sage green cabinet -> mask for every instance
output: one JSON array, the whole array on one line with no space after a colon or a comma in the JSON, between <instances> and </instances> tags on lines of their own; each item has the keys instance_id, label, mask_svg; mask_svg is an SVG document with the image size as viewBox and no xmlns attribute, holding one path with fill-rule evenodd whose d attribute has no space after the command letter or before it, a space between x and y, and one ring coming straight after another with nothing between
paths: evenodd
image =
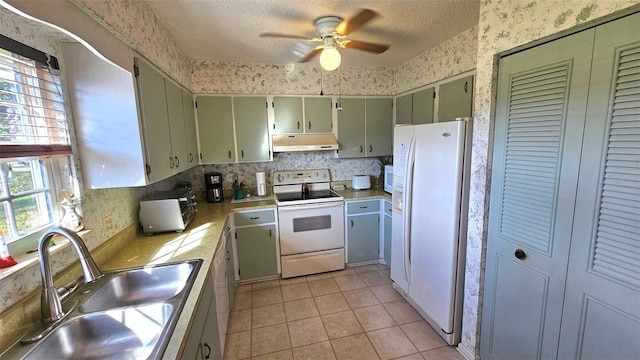
<instances>
[{"instance_id":1,"label":"sage green cabinet","mask_svg":"<svg viewBox=\"0 0 640 360\"><path fill-rule=\"evenodd\" d=\"M379 212L379 200L369 200L365 201L350 201L346 203L347 251L347 262L350 263L378 260L379 256L379 245L380 241L379 222L380 215Z\"/></svg>"},{"instance_id":2,"label":"sage green cabinet","mask_svg":"<svg viewBox=\"0 0 640 360\"><path fill-rule=\"evenodd\" d=\"M274 113L274 134L315 133L332 133L332 102L331 98L317 97L274 96L272 102Z\"/></svg>"},{"instance_id":3,"label":"sage green cabinet","mask_svg":"<svg viewBox=\"0 0 640 360\"><path fill-rule=\"evenodd\" d=\"M366 146L366 156L374 157L391 155L393 152L392 148L393 136L393 102L391 98L376 98L374 99L366 99L366 136L365 140Z\"/></svg>"},{"instance_id":4,"label":"sage green cabinet","mask_svg":"<svg viewBox=\"0 0 640 360\"><path fill-rule=\"evenodd\" d=\"M279 97L277 96L273 98L274 121L275 127L273 132L279 134L294 133L302 133L304 130L303 106L301 97Z\"/></svg>"},{"instance_id":5,"label":"sage green cabinet","mask_svg":"<svg viewBox=\"0 0 640 360\"><path fill-rule=\"evenodd\" d=\"M171 137L169 127L169 119L166 102L165 84L165 80L164 76L145 61L139 58L134 58L135 65L138 70L137 83L144 136L144 140L147 169L147 176L150 182L155 182L174 175L173 162L173 155L171 145Z\"/></svg>"},{"instance_id":6,"label":"sage green cabinet","mask_svg":"<svg viewBox=\"0 0 640 360\"><path fill-rule=\"evenodd\" d=\"M304 100L305 128L305 133L328 133L332 132L332 103L331 98L327 98L305 97Z\"/></svg>"},{"instance_id":7,"label":"sage green cabinet","mask_svg":"<svg viewBox=\"0 0 640 360\"><path fill-rule=\"evenodd\" d=\"M431 87L419 91L412 94L413 95L412 108L412 124L416 125L421 124L433 123L434 115L434 97L435 91L433 87Z\"/></svg>"},{"instance_id":8,"label":"sage green cabinet","mask_svg":"<svg viewBox=\"0 0 640 360\"><path fill-rule=\"evenodd\" d=\"M232 307L234 302L235 296L235 265L233 253L233 245L231 233L230 228L226 226L223 234L225 243L226 259L227 262L226 267L226 272L228 292L229 302L230 307Z\"/></svg>"},{"instance_id":9,"label":"sage green cabinet","mask_svg":"<svg viewBox=\"0 0 640 360\"><path fill-rule=\"evenodd\" d=\"M412 115L412 108L413 94L405 94L407 95L400 96L396 98L396 124L413 124Z\"/></svg>"},{"instance_id":10,"label":"sage green cabinet","mask_svg":"<svg viewBox=\"0 0 640 360\"><path fill-rule=\"evenodd\" d=\"M270 160L270 151L268 138L267 97L233 97L233 103L237 148L238 162L247 162L266 161Z\"/></svg>"},{"instance_id":11,"label":"sage green cabinet","mask_svg":"<svg viewBox=\"0 0 640 360\"><path fill-rule=\"evenodd\" d=\"M444 83L439 86L438 103L438 122L455 120L456 118L472 116L473 89L473 75L471 75L460 79Z\"/></svg>"},{"instance_id":12,"label":"sage green cabinet","mask_svg":"<svg viewBox=\"0 0 640 360\"><path fill-rule=\"evenodd\" d=\"M391 238L392 230L392 215L391 202L384 199L383 212L383 249L383 256L385 263L389 266L391 266L391 246L392 236Z\"/></svg>"},{"instance_id":13,"label":"sage green cabinet","mask_svg":"<svg viewBox=\"0 0 640 360\"><path fill-rule=\"evenodd\" d=\"M195 106L192 94L184 89L182 91L182 99L184 118L187 146L188 151L187 156L188 164L187 169L199 164L198 157L198 150L197 135L195 115Z\"/></svg>"},{"instance_id":14,"label":"sage green cabinet","mask_svg":"<svg viewBox=\"0 0 640 360\"><path fill-rule=\"evenodd\" d=\"M432 123L434 116L434 95L435 91L433 87L430 87L413 93L404 95L396 98L396 124L411 124L415 125L420 124Z\"/></svg>"},{"instance_id":15,"label":"sage green cabinet","mask_svg":"<svg viewBox=\"0 0 640 360\"><path fill-rule=\"evenodd\" d=\"M342 109L338 111L338 137L339 149L338 154L340 158L344 158L365 157L365 99L350 99L342 99L339 105Z\"/></svg>"},{"instance_id":16,"label":"sage green cabinet","mask_svg":"<svg viewBox=\"0 0 640 360\"><path fill-rule=\"evenodd\" d=\"M338 111L338 140L340 148L337 155L341 158L353 158L392 155L393 119L393 103L391 98L373 98L369 99L359 98L350 98L341 100L342 110Z\"/></svg>"},{"instance_id":17,"label":"sage green cabinet","mask_svg":"<svg viewBox=\"0 0 640 360\"><path fill-rule=\"evenodd\" d=\"M228 96L198 96L196 101L197 111L197 123L199 132L200 150L200 162L204 164L217 163L230 163L235 162L236 155L234 141L234 130L233 117L232 98Z\"/></svg>"},{"instance_id":18,"label":"sage green cabinet","mask_svg":"<svg viewBox=\"0 0 640 360\"><path fill-rule=\"evenodd\" d=\"M235 231L235 246L238 262L238 269L239 279L243 280L270 276L278 274L278 264L279 256L277 248L277 230L275 222L275 209L270 209L266 210L237 212L233 214L233 220Z\"/></svg>"},{"instance_id":19,"label":"sage green cabinet","mask_svg":"<svg viewBox=\"0 0 640 360\"><path fill-rule=\"evenodd\" d=\"M210 272L207 276L201 298L196 309L193 317L194 321L186 337L183 350L180 359L184 360L203 359L208 358L217 359L221 359L221 353L217 318L216 299L214 295L214 274ZM207 271L203 269L200 271Z\"/></svg>"},{"instance_id":20,"label":"sage green cabinet","mask_svg":"<svg viewBox=\"0 0 640 360\"><path fill-rule=\"evenodd\" d=\"M172 152L173 159L170 163L175 173L185 170L189 167L188 154L188 149L185 124L184 109L182 93L182 89L166 78L164 80L169 127L170 138L171 140L170 145Z\"/></svg>"}]
</instances>

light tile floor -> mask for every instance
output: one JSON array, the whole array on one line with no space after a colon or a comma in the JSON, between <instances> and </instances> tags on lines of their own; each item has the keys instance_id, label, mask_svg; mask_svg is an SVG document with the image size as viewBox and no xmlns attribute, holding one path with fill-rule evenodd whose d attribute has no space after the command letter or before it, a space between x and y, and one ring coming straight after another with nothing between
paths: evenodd
<instances>
[{"instance_id":1,"label":"light tile floor","mask_svg":"<svg viewBox=\"0 0 640 360\"><path fill-rule=\"evenodd\" d=\"M453 348L448 346L438 335L392 287L389 277L389 268L383 265L366 265L335 272L288 279L267 281L238 286L232 311L230 315L224 359L295 359L299 360L352 359L372 360L377 359L425 359L462 360L461 355Z\"/></svg>"}]
</instances>

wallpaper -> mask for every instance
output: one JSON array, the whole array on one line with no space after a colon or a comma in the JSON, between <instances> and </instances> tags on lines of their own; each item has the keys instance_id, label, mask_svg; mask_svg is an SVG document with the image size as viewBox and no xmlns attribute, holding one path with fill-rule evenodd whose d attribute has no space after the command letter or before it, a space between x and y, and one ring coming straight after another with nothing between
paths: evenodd
<instances>
[{"instance_id":1,"label":"wallpaper","mask_svg":"<svg viewBox=\"0 0 640 360\"><path fill-rule=\"evenodd\" d=\"M480 322L484 256L486 250L490 163L493 126L491 120L497 74L494 60L496 54L557 33L588 21L596 19L640 2L636 0L608 0L604 1L586 0L545 0L541 1L509 0L482 0L478 28L478 48L476 72L476 84L474 98L474 122L472 168L469 213L465 281L463 327L462 342L457 349L467 358L479 358Z\"/></svg>"}]
</instances>

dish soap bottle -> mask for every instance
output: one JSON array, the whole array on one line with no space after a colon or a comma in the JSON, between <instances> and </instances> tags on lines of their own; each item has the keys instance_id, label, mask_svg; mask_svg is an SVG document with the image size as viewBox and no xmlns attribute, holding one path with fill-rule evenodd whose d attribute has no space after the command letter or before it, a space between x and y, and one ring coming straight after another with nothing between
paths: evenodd
<instances>
[{"instance_id":1,"label":"dish soap bottle","mask_svg":"<svg viewBox=\"0 0 640 360\"><path fill-rule=\"evenodd\" d=\"M0 268L6 268L17 264L17 263L10 255L8 249L2 230L0 228Z\"/></svg>"}]
</instances>

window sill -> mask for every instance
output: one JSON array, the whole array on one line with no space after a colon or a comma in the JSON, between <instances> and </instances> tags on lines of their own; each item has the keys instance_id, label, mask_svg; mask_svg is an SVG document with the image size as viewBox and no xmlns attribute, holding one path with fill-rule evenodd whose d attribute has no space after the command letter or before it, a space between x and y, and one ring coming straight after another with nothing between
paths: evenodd
<instances>
[{"instance_id":1,"label":"window sill","mask_svg":"<svg viewBox=\"0 0 640 360\"><path fill-rule=\"evenodd\" d=\"M38 251L33 252L27 253L14 257L17 263L16 265L6 268L0 269L0 282L6 278L7 278L34 266L39 266L39 260ZM70 245L69 241L64 237L60 235L55 235L53 238L55 245L50 247L50 255L54 254L60 251ZM77 233L84 240L86 235L93 231L90 229L85 229Z\"/></svg>"}]
</instances>

